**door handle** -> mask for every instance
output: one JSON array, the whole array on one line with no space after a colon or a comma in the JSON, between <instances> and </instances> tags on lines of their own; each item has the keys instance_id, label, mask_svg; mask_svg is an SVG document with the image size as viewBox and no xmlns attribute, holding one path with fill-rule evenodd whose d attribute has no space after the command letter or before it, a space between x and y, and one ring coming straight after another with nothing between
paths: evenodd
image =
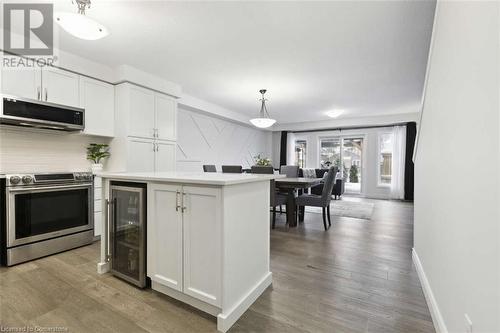
<instances>
[{"instance_id":1,"label":"door handle","mask_svg":"<svg viewBox=\"0 0 500 333\"><path fill-rule=\"evenodd\" d=\"M184 204L184 199L186 195L186 194L184 191L182 194L182 206L181 210L183 214L187 209L187 208Z\"/></svg>"},{"instance_id":2,"label":"door handle","mask_svg":"<svg viewBox=\"0 0 500 333\"><path fill-rule=\"evenodd\" d=\"M179 199L180 191L176 191L176 211L179 211L179 208L181 208L181 205L179 203Z\"/></svg>"},{"instance_id":3,"label":"door handle","mask_svg":"<svg viewBox=\"0 0 500 333\"><path fill-rule=\"evenodd\" d=\"M38 85L37 90L37 100L41 100L41 89Z\"/></svg>"},{"instance_id":4,"label":"door handle","mask_svg":"<svg viewBox=\"0 0 500 333\"><path fill-rule=\"evenodd\" d=\"M44 88L45 96L45 101L49 100L48 99L48 92L47 88Z\"/></svg>"}]
</instances>

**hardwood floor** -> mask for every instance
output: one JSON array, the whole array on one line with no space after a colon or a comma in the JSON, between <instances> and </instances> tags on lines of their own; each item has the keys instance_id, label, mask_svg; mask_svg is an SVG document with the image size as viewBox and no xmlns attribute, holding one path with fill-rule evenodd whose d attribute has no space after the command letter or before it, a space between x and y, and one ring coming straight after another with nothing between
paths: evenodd
<instances>
[{"instance_id":1,"label":"hardwood floor","mask_svg":"<svg viewBox=\"0 0 500 333\"><path fill-rule=\"evenodd\" d=\"M229 331L234 332L434 332L430 315L411 258L413 231L413 205L408 203L350 198L343 199L375 202L372 221L332 216L332 226L329 231L324 232L321 214L306 213L305 222L296 228L286 229L284 223L286 214L277 217L276 229L271 231L271 269L274 282ZM148 290L140 290L107 274L100 276L95 272L99 254L99 243L9 268L0 267L0 326L5 327L41 326L66 328L70 332L216 332L216 320L212 317L161 294Z\"/></svg>"}]
</instances>

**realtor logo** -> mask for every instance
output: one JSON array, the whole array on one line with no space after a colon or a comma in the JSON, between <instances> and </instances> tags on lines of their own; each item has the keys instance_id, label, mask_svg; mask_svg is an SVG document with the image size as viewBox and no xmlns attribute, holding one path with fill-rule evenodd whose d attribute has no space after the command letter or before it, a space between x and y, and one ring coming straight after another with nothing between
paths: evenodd
<instances>
[{"instance_id":1,"label":"realtor logo","mask_svg":"<svg viewBox=\"0 0 500 333\"><path fill-rule=\"evenodd\" d=\"M4 42L3 49L8 52L25 56L52 56L54 49L53 12L53 4L39 3L35 4L33 3L26 4L11 3L3 5L3 40Z\"/></svg>"}]
</instances>

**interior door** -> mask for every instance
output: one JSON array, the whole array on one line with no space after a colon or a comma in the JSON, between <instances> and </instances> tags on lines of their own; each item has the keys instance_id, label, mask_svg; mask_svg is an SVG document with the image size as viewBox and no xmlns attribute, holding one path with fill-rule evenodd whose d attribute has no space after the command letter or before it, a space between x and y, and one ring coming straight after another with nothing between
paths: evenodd
<instances>
[{"instance_id":1,"label":"interior door","mask_svg":"<svg viewBox=\"0 0 500 333\"><path fill-rule=\"evenodd\" d=\"M184 293L215 306L221 306L221 201L221 189L189 186L183 186L183 196L182 204L183 208L184 242Z\"/></svg>"},{"instance_id":2,"label":"interior door","mask_svg":"<svg viewBox=\"0 0 500 333\"><path fill-rule=\"evenodd\" d=\"M41 96L43 101L46 101L68 106L79 107L80 103L79 94L79 75L71 72L47 66L42 69L42 88L43 88Z\"/></svg>"},{"instance_id":3,"label":"interior door","mask_svg":"<svg viewBox=\"0 0 500 333\"><path fill-rule=\"evenodd\" d=\"M41 70L38 68L29 67L25 68L8 68L3 66L1 70L1 90L2 94L10 95L37 100L41 97Z\"/></svg>"},{"instance_id":4,"label":"interior door","mask_svg":"<svg viewBox=\"0 0 500 333\"><path fill-rule=\"evenodd\" d=\"M136 86L130 85L130 106L129 104L130 112L130 128L129 135L132 136L147 138L154 138L155 108L155 99L154 92Z\"/></svg>"},{"instance_id":5,"label":"interior door","mask_svg":"<svg viewBox=\"0 0 500 333\"><path fill-rule=\"evenodd\" d=\"M176 159L176 154L175 156L176 148L176 144L174 143L157 142L157 146L155 158L155 172L166 172L175 171Z\"/></svg>"},{"instance_id":6,"label":"interior door","mask_svg":"<svg viewBox=\"0 0 500 333\"><path fill-rule=\"evenodd\" d=\"M180 187L175 185L157 184L150 184L148 190L148 218L147 241L147 274L153 281L182 292L182 268L183 262L182 239L182 214L180 205L181 195Z\"/></svg>"},{"instance_id":7,"label":"interior door","mask_svg":"<svg viewBox=\"0 0 500 333\"><path fill-rule=\"evenodd\" d=\"M84 132L85 134L114 137L114 89L113 85L93 79L81 76L80 79L80 106L85 108L85 128Z\"/></svg>"},{"instance_id":8,"label":"interior door","mask_svg":"<svg viewBox=\"0 0 500 333\"><path fill-rule=\"evenodd\" d=\"M155 165L155 148L153 143L151 140L134 138L129 138L128 146L127 163L127 171L132 172L153 172Z\"/></svg>"},{"instance_id":9,"label":"interior door","mask_svg":"<svg viewBox=\"0 0 500 333\"><path fill-rule=\"evenodd\" d=\"M155 110L156 120L157 138L164 140L176 140L176 101L172 98L165 95L159 94L155 94Z\"/></svg>"}]
</instances>

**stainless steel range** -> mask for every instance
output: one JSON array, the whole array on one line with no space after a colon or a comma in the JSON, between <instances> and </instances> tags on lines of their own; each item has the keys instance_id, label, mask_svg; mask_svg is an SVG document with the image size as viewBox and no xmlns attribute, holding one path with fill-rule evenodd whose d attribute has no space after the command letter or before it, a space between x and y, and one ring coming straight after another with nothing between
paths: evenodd
<instances>
[{"instance_id":1,"label":"stainless steel range","mask_svg":"<svg viewBox=\"0 0 500 333\"><path fill-rule=\"evenodd\" d=\"M33 174L8 174L1 181L2 189L0 193L2 205L1 227L2 245L2 264L9 266L91 243L93 239L93 179L90 173L38 173Z\"/></svg>"}]
</instances>

